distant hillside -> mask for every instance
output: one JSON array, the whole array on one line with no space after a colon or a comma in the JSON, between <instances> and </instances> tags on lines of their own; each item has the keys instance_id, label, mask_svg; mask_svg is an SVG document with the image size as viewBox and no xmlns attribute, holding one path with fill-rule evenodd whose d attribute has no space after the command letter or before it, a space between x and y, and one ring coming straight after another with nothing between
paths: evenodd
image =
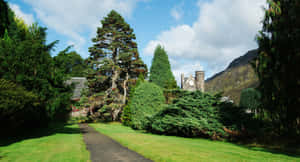
<instances>
[{"instance_id":1,"label":"distant hillside","mask_svg":"<svg viewBox=\"0 0 300 162\"><path fill-rule=\"evenodd\" d=\"M220 72L209 78L205 81L205 91L213 93L224 91L224 96L226 96L230 97L230 99L234 100L234 102L238 104L240 99L240 94L243 89L253 87L257 87L258 85L258 79L256 76L254 71L251 66L249 62L254 59L257 55L257 50L251 50L244 55L232 61L229 65L225 70Z\"/></svg>"}]
</instances>

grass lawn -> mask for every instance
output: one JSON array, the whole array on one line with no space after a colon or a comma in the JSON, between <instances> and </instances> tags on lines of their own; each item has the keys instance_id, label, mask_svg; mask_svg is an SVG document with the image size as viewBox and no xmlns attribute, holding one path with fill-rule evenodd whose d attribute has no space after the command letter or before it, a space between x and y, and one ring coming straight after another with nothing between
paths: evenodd
<instances>
[{"instance_id":1,"label":"grass lawn","mask_svg":"<svg viewBox=\"0 0 300 162\"><path fill-rule=\"evenodd\" d=\"M119 123L101 124L103 123L95 123L90 125L100 132L111 137L119 142L123 145L141 154L146 157L155 161L186 161L190 162L199 161L257 161L265 162L268 161L300 161L300 156L291 156L281 153L275 152L261 148L253 147L248 147L236 145L232 143L208 140L204 139L186 138L170 136L163 136L144 133L139 131L135 131L128 127L123 126Z\"/></svg>"},{"instance_id":2,"label":"grass lawn","mask_svg":"<svg viewBox=\"0 0 300 162\"><path fill-rule=\"evenodd\" d=\"M47 162L51 161L56 162L78 162L80 161L85 162L89 161L89 152L86 150L82 135L81 136L80 131L78 125L68 125L56 124L51 126L51 128L39 130L27 137L18 138L2 139L0 141L0 161L3 162L9 161L24 162Z\"/></svg>"}]
</instances>

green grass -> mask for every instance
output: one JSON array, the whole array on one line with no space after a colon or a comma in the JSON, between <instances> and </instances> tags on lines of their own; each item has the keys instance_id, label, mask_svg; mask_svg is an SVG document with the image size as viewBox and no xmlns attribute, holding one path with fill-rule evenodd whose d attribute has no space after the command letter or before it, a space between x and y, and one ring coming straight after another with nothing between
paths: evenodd
<instances>
[{"instance_id":1,"label":"green grass","mask_svg":"<svg viewBox=\"0 0 300 162\"><path fill-rule=\"evenodd\" d=\"M89 152L86 150L82 135L81 135L79 130L78 125L69 125L55 124L50 128L36 131L34 134L27 137L18 138L2 139L0 141L0 161L3 162L9 161L12 162L51 162L85 162L89 161Z\"/></svg>"},{"instance_id":2,"label":"green grass","mask_svg":"<svg viewBox=\"0 0 300 162\"><path fill-rule=\"evenodd\" d=\"M104 134L109 136L119 142L123 145L141 154L146 157L155 161L187 161L189 162L202 161L260 161L264 162L271 161L276 161L280 162L285 161L300 161L300 156L289 156L285 154L270 151L262 148L252 147L248 147L237 145L232 143L217 141L205 140L207 139L186 138L170 136L163 136L144 133L139 131L135 131L128 127L122 126L121 124L117 123L104 124L100 123L89 124L93 127L98 131Z\"/></svg>"}]
</instances>

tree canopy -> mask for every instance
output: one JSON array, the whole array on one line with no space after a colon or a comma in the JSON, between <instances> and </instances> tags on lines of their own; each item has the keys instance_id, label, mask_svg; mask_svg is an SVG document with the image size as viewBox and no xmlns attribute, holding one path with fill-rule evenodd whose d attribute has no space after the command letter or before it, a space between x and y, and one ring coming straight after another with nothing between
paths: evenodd
<instances>
[{"instance_id":1,"label":"tree canopy","mask_svg":"<svg viewBox=\"0 0 300 162\"><path fill-rule=\"evenodd\" d=\"M268 7L265 10L265 16L262 29L257 37L257 41L259 45L259 55L254 66L258 75L260 83L259 88L262 94L262 101L264 109L271 114L271 117L274 123L282 123L277 125L277 128L282 131L295 132L297 129L297 121L299 122L300 118L300 111L299 107L300 103L299 97L300 85L300 73L299 69L300 55L300 45L299 47L300 39L300 25L299 21L300 17L300 4L298 0L267 0ZM299 123L298 124L298 131L299 129Z\"/></svg>"},{"instance_id":2,"label":"tree canopy","mask_svg":"<svg viewBox=\"0 0 300 162\"><path fill-rule=\"evenodd\" d=\"M172 72L167 53L166 52L160 45L158 45L155 50L153 59L152 61L152 65L150 71L150 79L149 77L150 82L152 82L163 88L169 88L167 89L176 88L177 86L176 81Z\"/></svg>"},{"instance_id":3,"label":"tree canopy","mask_svg":"<svg viewBox=\"0 0 300 162\"><path fill-rule=\"evenodd\" d=\"M0 38L0 83L1 87L0 100L5 106L0 106L0 124L4 124L14 131L26 125L31 128L46 124L51 121L58 119L57 117L64 117L68 110L70 102L70 98L72 94L71 87L64 84L66 78L64 73L56 67L50 53L57 41L55 41L49 44L46 43L46 28L40 26L36 24L30 25L26 25L23 20L15 17L12 11L8 7L6 11L1 8L0 12L2 17L4 12L9 12L9 19L14 21L1 21L1 25L7 27L2 38ZM0 3L2 8L5 2L1 0Z\"/></svg>"},{"instance_id":4,"label":"tree canopy","mask_svg":"<svg viewBox=\"0 0 300 162\"><path fill-rule=\"evenodd\" d=\"M53 58L55 63L55 66L62 70L64 71L62 72L72 77L84 77L87 69L88 68L86 62L85 64L85 60L75 51L68 52L71 47L71 46L62 51L56 56Z\"/></svg>"},{"instance_id":5,"label":"tree canopy","mask_svg":"<svg viewBox=\"0 0 300 162\"><path fill-rule=\"evenodd\" d=\"M136 80L140 74L144 74L147 72L147 68L141 59L139 55L137 47L137 43L134 41L136 38L132 28L131 28L129 24L125 22L124 18L119 14L113 10L101 21L102 26L97 29L97 36L92 39L94 45L89 48L90 56L88 60L88 63L91 69L88 76L89 86L91 93L95 93L103 91L107 92L105 98L110 101L104 104L109 105L118 105L117 107L121 107L120 105L125 105L128 93L128 82L131 80ZM115 104L111 104L112 101L108 98L113 98ZM115 110L120 111L120 108L111 108Z\"/></svg>"}]
</instances>

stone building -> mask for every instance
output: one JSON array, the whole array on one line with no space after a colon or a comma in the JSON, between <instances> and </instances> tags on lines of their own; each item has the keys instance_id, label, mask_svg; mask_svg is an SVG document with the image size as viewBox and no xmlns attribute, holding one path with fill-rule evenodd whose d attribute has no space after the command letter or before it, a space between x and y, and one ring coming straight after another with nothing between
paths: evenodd
<instances>
[{"instance_id":1,"label":"stone building","mask_svg":"<svg viewBox=\"0 0 300 162\"><path fill-rule=\"evenodd\" d=\"M87 79L84 77L73 77L65 83L69 84L73 84L72 83L76 86L75 87L72 98L71 98L72 100L76 100L80 98L81 94L81 91L86 88L87 88L86 81L87 83Z\"/></svg>"},{"instance_id":2,"label":"stone building","mask_svg":"<svg viewBox=\"0 0 300 162\"><path fill-rule=\"evenodd\" d=\"M181 74L181 88L185 90L191 91L195 91L198 90L202 92L206 91L205 90L204 81L204 71L196 71L195 73L195 77L192 75L191 75L188 77L184 77L184 74Z\"/></svg>"}]
</instances>

